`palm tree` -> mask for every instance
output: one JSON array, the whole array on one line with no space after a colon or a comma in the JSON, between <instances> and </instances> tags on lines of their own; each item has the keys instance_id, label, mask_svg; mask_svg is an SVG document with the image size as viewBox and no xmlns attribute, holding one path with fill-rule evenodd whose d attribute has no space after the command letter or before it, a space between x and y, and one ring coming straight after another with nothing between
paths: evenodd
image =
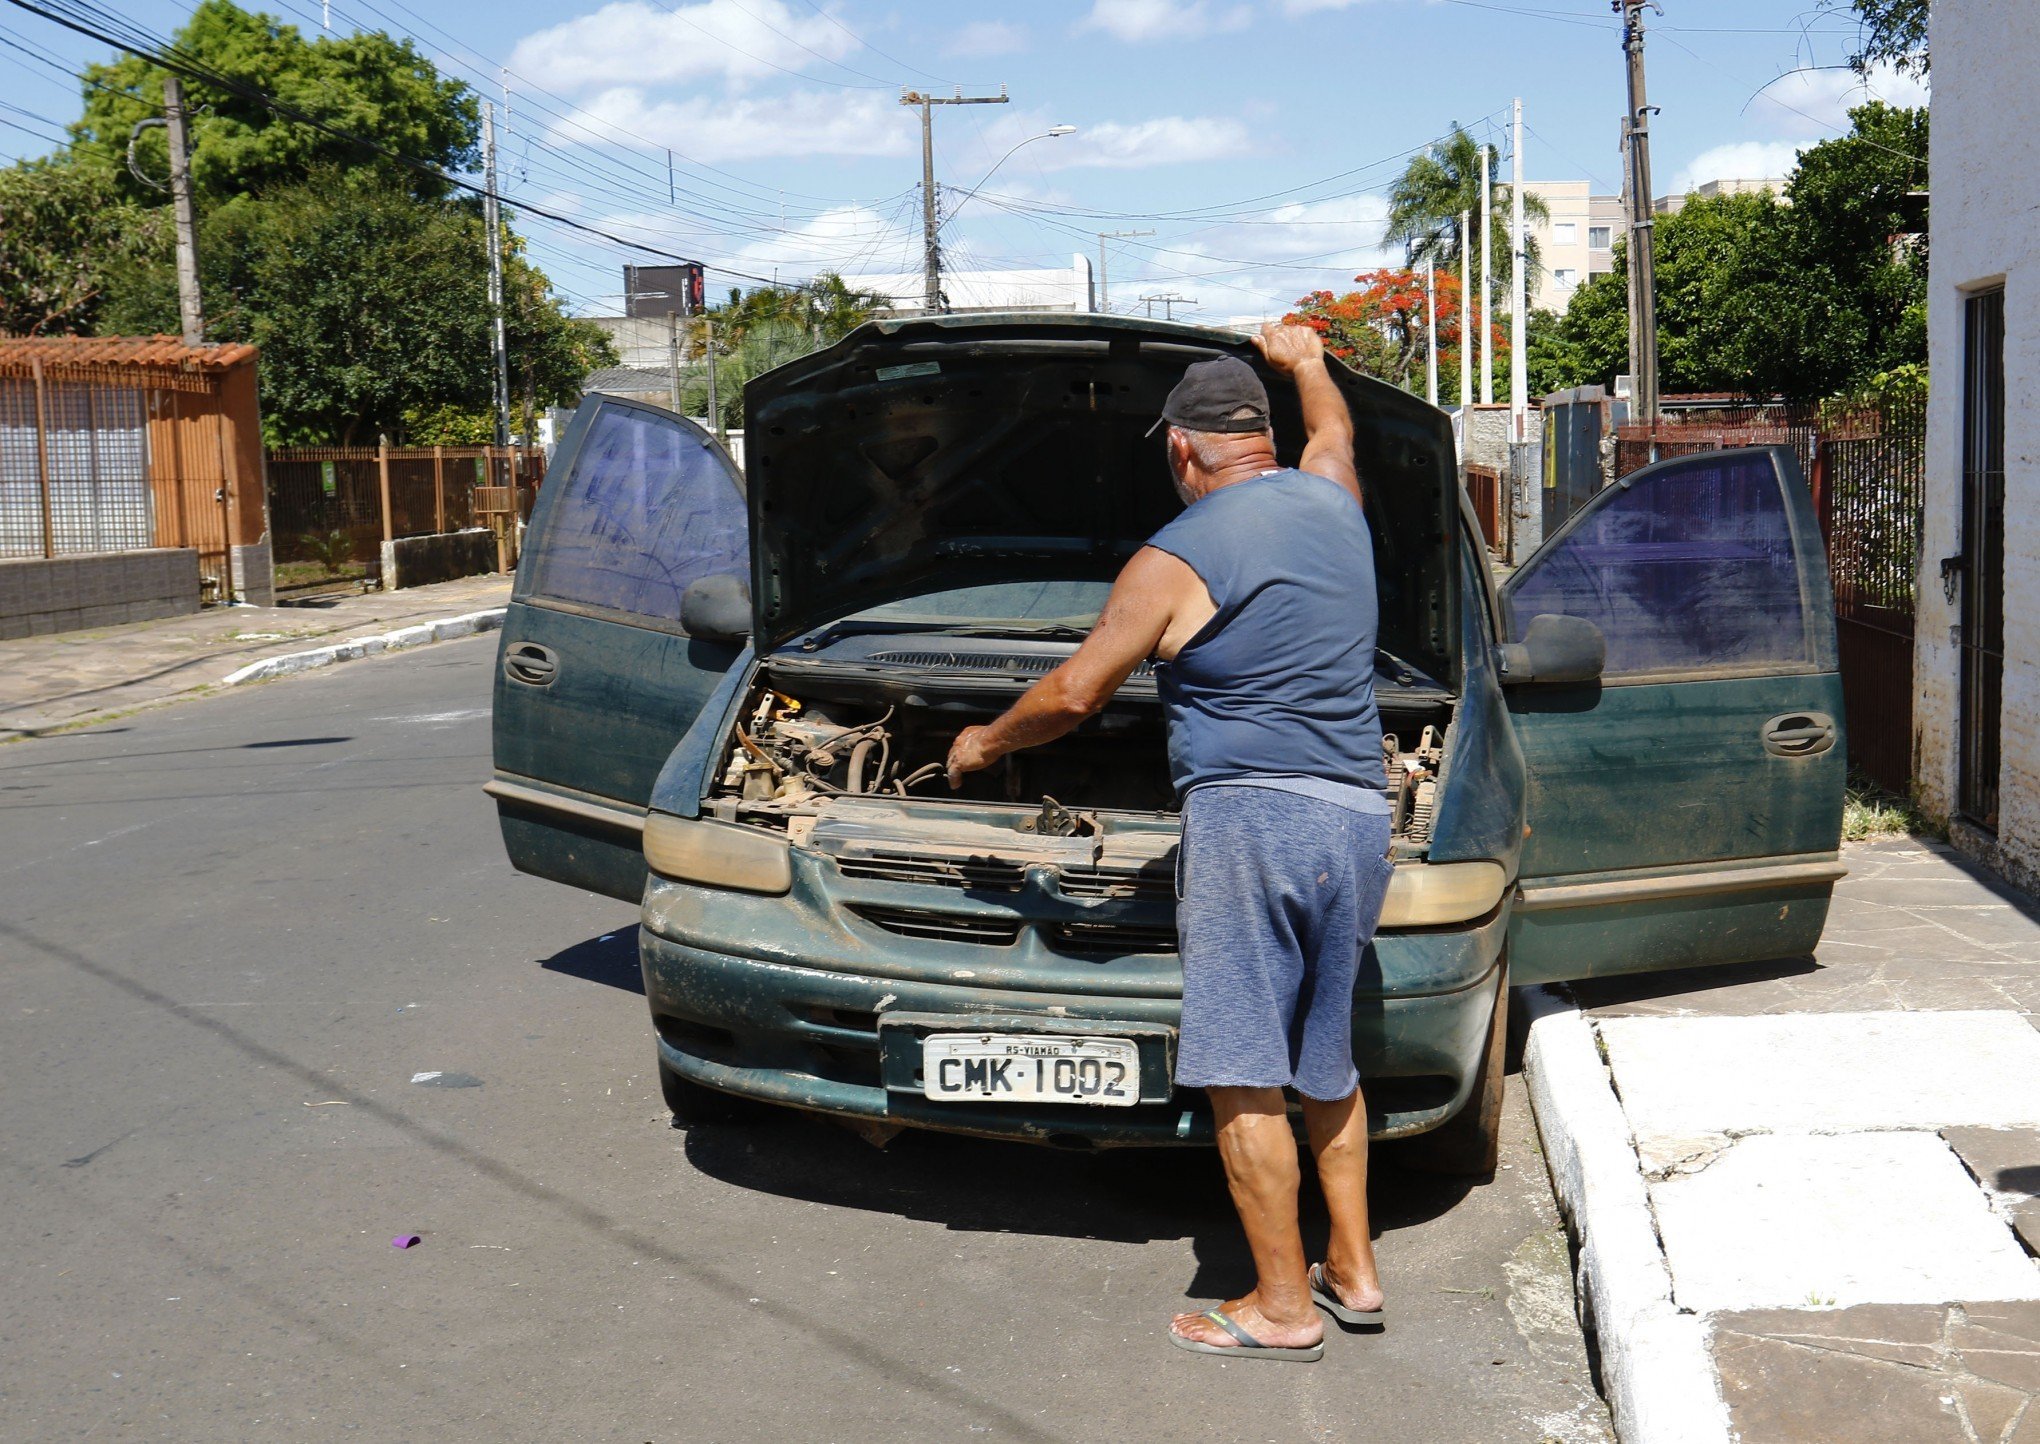
<instances>
[{"instance_id":1,"label":"palm tree","mask_svg":"<svg viewBox=\"0 0 2040 1444\"><path fill-rule=\"evenodd\" d=\"M1456 122L1447 137L1412 158L1390 191L1385 242L1403 244L1412 268L1429 259L1442 268L1456 269L1460 262L1459 215L1468 212L1472 227L1478 227L1482 176L1482 146ZM1505 292L1511 269L1509 226L1511 186L1494 182L1490 208L1491 289L1498 294ZM1527 219L1549 220L1549 210L1542 199L1526 191L1523 202ZM1532 281L1539 271L1539 248L1534 236L1526 236L1526 259ZM1488 153L1487 168L1490 180L1499 172L1499 155Z\"/></svg>"}]
</instances>

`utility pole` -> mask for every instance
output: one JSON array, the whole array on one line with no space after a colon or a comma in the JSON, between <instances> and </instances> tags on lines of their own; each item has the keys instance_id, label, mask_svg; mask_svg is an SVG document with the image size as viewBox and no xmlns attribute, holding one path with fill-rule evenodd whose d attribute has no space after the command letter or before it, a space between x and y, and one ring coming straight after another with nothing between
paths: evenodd
<instances>
[{"instance_id":1,"label":"utility pole","mask_svg":"<svg viewBox=\"0 0 2040 1444\"><path fill-rule=\"evenodd\" d=\"M1492 295L1491 282L1491 205L1492 147L1484 144L1481 149L1480 261L1479 372L1480 404L1492 405L1492 347L1489 308Z\"/></svg>"},{"instance_id":2,"label":"utility pole","mask_svg":"<svg viewBox=\"0 0 2040 1444\"><path fill-rule=\"evenodd\" d=\"M682 393L680 371L679 317L678 310L668 312L668 341L670 386L670 409L679 414L682 407Z\"/></svg>"},{"instance_id":3,"label":"utility pole","mask_svg":"<svg viewBox=\"0 0 2040 1444\"><path fill-rule=\"evenodd\" d=\"M1199 298L1186 298L1174 293L1157 293L1137 298L1146 308L1145 313L1148 318L1152 319L1152 304L1161 303L1165 308L1165 320L1173 321L1173 304L1196 305Z\"/></svg>"},{"instance_id":4,"label":"utility pole","mask_svg":"<svg viewBox=\"0 0 2040 1444\"><path fill-rule=\"evenodd\" d=\"M1470 303L1472 296L1470 281L1470 218L1468 210L1462 210L1459 217L1461 246L1460 265L1461 294L1460 303L1460 341L1459 350L1461 426L1462 446L1468 434L1472 393L1471 349L1472 345Z\"/></svg>"},{"instance_id":5,"label":"utility pole","mask_svg":"<svg viewBox=\"0 0 2040 1444\"><path fill-rule=\"evenodd\" d=\"M1437 326L1435 257L1427 254L1425 265L1427 345L1426 350L1426 379L1428 403L1435 407L1438 401Z\"/></svg>"},{"instance_id":6,"label":"utility pole","mask_svg":"<svg viewBox=\"0 0 2040 1444\"><path fill-rule=\"evenodd\" d=\"M509 395L501 246L493 103L483 101L483 124L485 184L484 193L484 221L488 250L488 303L490 308L495 400L495 446L509 446Z\"/></svg>"},{"instance_id":7,"label":"utility pole","mask_svg":"<svg viewBox=\"0 0 2040 1444\"><path fill-rule=\"evenodd\" d=\"M716 351L712 316L704 316L705 348L708 370L707 376L708 388L709 428L719 441L725 440L719 404L716 371Z\"/></svg>"},{"instance_id":8,"label":"utility pole","mask_svg":"<svg viewBox=\"0 0 2040 1444\"><path fill-rule=\"evenodd\" d=\"M1659 415L1657 339L1655 314L1652 193L1649 153L1649 114L1645 81L1643 9L1650 0L1614 0L1624 19L1623 47L1626 59L1629 110L1626 119L1629 160L1626 177L1629 194L1629 243L1628 266L1632 327L1632 419L1654 427Z\"/></svg>"},{"instance_id":9,"label":"utility pole","mask_svg":"<svg viewBox=\"0 0 2040 1444\"><path fill-rule=\"evenodd\" d=\"M1107 257L1106 242L1111 239L1154 236L1155 230L1122 230L1104 233L1096 233L1099 243L1099 270L1098 313L1110 313L1107 273Z\"/></svg>"},{"instance_id":10,"label":"utility pole","mask_svg":"<svg viewBox=\"0 0 2040 1444\"><path fill-rule=\"evenodd\" d=\"M1525 352L1525 329L1527 306L1527 265L1523 186L1523 133L1522 102L1518 97L1513 104L1511 229L1512 243L1510 392L1511 398L1511 439L1518 444L1527 441L1527 358Z\"/></svg>"},{"instance_id":11,"label":"utility pole","mask_svg":"<svg viewBox=\"0 0 2040 1444\"><path fill-rule=\"evenodd\" d=\"M953 97L935 97L923 92L905 89L900 97L899 104L920 107L922 129L924 257L924 310L931 314L943 311L940 288L939 221L932 146L932 107L937 105L1004 104L1009 100L1003 89L998 96L964 96L959 89Z\"/></svg>"},{"instance_id":12,"label":"utility pole","mask_svg":"<svg viewBox=\"0 0 2040 1444\"><path fill-rule=\"evenodd\" d=\"M195 222L190 179L185 114L181 82L174 74L164 78L164 97L176 239L176 259L182 339L187 346L203 345L203 315L195 246Z\"/></svg>"}]
</instances>

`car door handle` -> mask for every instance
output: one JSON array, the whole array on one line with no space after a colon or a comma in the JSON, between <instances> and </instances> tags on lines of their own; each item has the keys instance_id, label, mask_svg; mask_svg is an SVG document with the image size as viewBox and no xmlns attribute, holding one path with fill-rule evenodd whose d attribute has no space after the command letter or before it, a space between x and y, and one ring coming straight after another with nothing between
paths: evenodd
<instances>
[{"instance_id":1,"label":"car door handle","mask_svg":"<svg viewBox=\"0 0 2040 1444\"><path fill-rule=\"evenodd\" d=\"M536 687L550 686L556 679L559 671L558 657L551 650L534 643L525 642L516 644L506 650L503 662L503 670L506 677L515 682Z\"/></svg>"},{"instance_id":2,"label":"car door handle","mask_svg":"<svg viewBox=\"0 0 2040 1444\"><path fill-rule=\"evenodd\" d=\"M1788 758L1810 757L1828 751L1836 741L1837 729L1834 719L1826 714L1814 712L1796 712L1775 716L1765 723L1761 734L1764 748L1770 755Z\"/></svg>"}]
</instances>

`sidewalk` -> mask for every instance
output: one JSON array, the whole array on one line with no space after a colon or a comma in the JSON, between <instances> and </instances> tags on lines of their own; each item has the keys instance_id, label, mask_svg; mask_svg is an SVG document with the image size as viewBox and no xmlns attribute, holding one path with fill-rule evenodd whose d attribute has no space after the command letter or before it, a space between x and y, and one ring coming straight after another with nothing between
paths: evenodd
<instances>
[{"instance_id":1,"label":"sidewalk","mask_svg":"<svg viewBox=\"0 0 2040 1444\"><path fill-rule=\"evenodd\" d=\"M391 592L346 596L316 607L219 607L186 616L74 633L0 641L0 742L57 730L207 690L249 663L341 640L507 605L511 578L492 575Z\"/></svg>"},{"instance_id":2,"label":"sidewalk","mask_svg":"<svg viewBox=\"0 0 2040 1444\"><path fill-rule=\"evenodd\" d=\"M1745 1443L2033 1444L2040 1439L2040 1089L2040 905L1937 844L1909 838L1851 846L1817 960L1611 979L1571 990L1605 1062L1640 1175L1677 1313L1705 1323L1706 1351L1692 1350L1695 1369L1711 1366L1727 1408L1726 1425L1685 1420L1655 1437L1741 1439ZM1546 1133L1568 1120L1539 1116ZM1622 1348L1604 1337L1604 1358Z\"/></svg>"}]
</instances>

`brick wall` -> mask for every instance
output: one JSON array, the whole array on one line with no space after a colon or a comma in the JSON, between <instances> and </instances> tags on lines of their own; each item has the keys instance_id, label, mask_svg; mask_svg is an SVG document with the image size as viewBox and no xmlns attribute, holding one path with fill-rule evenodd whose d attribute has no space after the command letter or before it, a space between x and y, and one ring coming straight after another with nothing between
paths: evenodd
<instances>
[{"instance_id":1,"label":"brick wall","mask_svg":"<svg viewBox=\"0 0 2040 1444\"><path fill-rule=\"evenodd\" d=\"M192 549L152 549L127 552L0 560L0 639L49 634L197 612L201 603L198 551Z\"/></svg>"}]
</instances>

